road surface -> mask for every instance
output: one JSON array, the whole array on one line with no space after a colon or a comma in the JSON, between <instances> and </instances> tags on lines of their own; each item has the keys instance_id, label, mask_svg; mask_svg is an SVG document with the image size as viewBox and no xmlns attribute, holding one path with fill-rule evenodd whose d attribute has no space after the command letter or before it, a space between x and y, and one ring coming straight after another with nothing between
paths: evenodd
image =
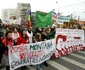
<instances>
[{"instance_id":1,"label":"road surface","mask_svg":"<svg viewBox=\"0 0 85 70\"><path fill-rule=\"evenodd\" d=\"M44 70L85 70L85 51L79 51L74 53L73 53L63 57L56 59L49 60L47 61L49 65L48 67L44 66L44 64L41 64L41 69ZM36 70L36 66L27 66L26 69L23 70ZM3 69L0 69L1 70L5 70L5 68L1 68ZM20 70L22 69L18 69L16 70Z\"/></svg>"}]
</instances>

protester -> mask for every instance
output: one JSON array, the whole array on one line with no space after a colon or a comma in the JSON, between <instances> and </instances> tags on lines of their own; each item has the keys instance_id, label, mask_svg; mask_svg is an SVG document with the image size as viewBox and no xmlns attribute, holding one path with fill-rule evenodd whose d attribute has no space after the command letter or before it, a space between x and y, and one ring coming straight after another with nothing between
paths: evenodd
<instances>
[{"instance_id":1,"label":"protester","mask_svg":"<svg viewBox=\"0 0 85 70\"><path fill-rule=\"evenodd\" d=\"M78 24L77 27L78 29L82 29L80 24Z\"/></svg>"},{"instance_id":2,"label":"protester","mask_svg":"<svg viewBox=\"0 0 85 70\"><path fill-rule=\"evenodd\" d=\"M0 67L2 65L1 62L2 57L3 53L3 49L2 40L4 36L3 26L0 24Z\"/></svg>"},{"instance_id":3,"label":"protester","mask_svg":"<svg viewBox=\"0 0 85 70\"><path fill-rule=\"evenodd\" d=\"M48 35L51 31L52 30L47 28L45 29L44 29L41 35L42 41L48 40L49 39Z\"/></svg>"},{"instance_id":4,"label":"protester","mask_svg":"<svg viewBox=\"0 0 85 70\"><path fill-rule=\"evenodd\" d=\"M42 33L42 31L43 31L41 27L36 27L35 32L34 30L34 35L36 35L36 33Z\"/></svg>"},{"instance_id":5,"label":"protester","mask_svg":"<svg viewBox=\"0 0 85 70\"><path fill-rule=\"evenodd\" d=\"M13 28L12 37L14 41L14 45L17 45L17 40L20 36L20 35L17 28L15 27Z\"/></svg>"},{"instance_id":6,"label":"protester","mask_svg":"<svg viewBox=\"0 0 85 70\"><path fill-rule=\"evenodd\" d=\"M73 29L78 29L78 26L77 25L73 25Z\"/></svg>"},{"instance_id":7,"label":"protester","mask_svg":"<svg viewBox=\"0 0 85 70\"><path fill-rule=\"evenodd\" d=\"M3 38L4 36L4 29L2 24L0 24L0 37Z\"/></svg>"},{"instance_id":8,"label":"protester","mask_svg":"<svg viewBox=\"0 0 85 70\"><path fill-rule=\"evenodd\" d=\"M51 29L51 26L49 25L46 27L49 29Z\"/></svg>"},{"instance_id":9,"label":"protester","mask_svg":"<svg viewBox=\"0 0 85 70\"><path fill-rule=\"evenodd\" d=\"M73 24L69 24L68 28L69 26L69 29L73 29Z\"/></svg>"},{"instance_id":10,"label":"protester","mask_svg":"<svg viewBox=\"0 0 85 70\"><path fill-rule=\"evenodd\" d=\"M29 36L29 42L32 43L33 41L32 42L33 36L33 34L32 27L29 27L27 33L28 38Z\"/></svg>"},{"instance_id":11,"label":"protester","mask_svg":"<svg viewBox=\"0 0 85 70\"><path fill-rule=\"evenodd\" d=\"M4 39L2 41L4 50L3 55L2 62L5 66L6 64L6 70L10 70L9 61L8 55L9 57L8 52L8 48L12 47L14 44L14 42L12 38L12 32L11 31L7 31L6 33L6 37L4 37Z\"/></svg>"},{"instance_id":12,"label":"protester","mask_svg":"<svg viewBox=\"0 0 85 70\"><path fill-rule=\"evenodd\" d=\"M0 37L0 67L2 64L1 63L3 52L3 51L2 48L3 50L2 43L1 41L2 41Z\"/></svg>"},{"instance_id":13,"label":"protester","mask_svg":"<svg viewBox=\"0 0 85 70\"><path fill-rule=\"evenodd\" d=\"M22 29L21 32L20 36L17 41L17 45L24 44L28 44L29 42L29 37L27 35L27 30L26 29Z\"/></svg>"},{"instance_id":14,"label":"protester","mask_svg":"<svg viewBox=\"0 0 85 70\"><path fill-rule=\"evenodd\" d=\"M55 22L52 26L52 28L59 28L59 25Z\"/></svg>"},{"instance_id":15,"label":"protester","mask_svg":"<svg viewBox=\"0 0 85 70\"><path fill-rule=\"evenodd\" d=\"M48 35L49 39L54 39L55 38L56 28L54 27L55 28L51 28L51 30L49 34Z\"/></svg>"},{"instance_id":16,"label":"protester","mask_svg":"<svg viewBox=\"0 0 85 70\"><path fill-rule=\"evenodd\" d=\"M63 24L59 24L59 28L64 29L62 28L66 29L63 27Z\"/></svg>"},{"instance_id":17,"label":"protester","mask_svg":"<svg viewBox=\"0 0 85 70\"><path fill-rule=\"evenodd\" d=\"M3 54L3 49L2 38L0 36L0 66L2 66L2 62L1 62Z\"/></svg>"},{"instance_id":18,"label":"protester","mask_svg":"<svg viewBox=\"0 0 85 70\"><path fill-rule=\"evenodd\" d=\"M36 36L35 34L33 41L34 39L34 43L40 42L41 40L41 34L40 33L36 33ZM36 65L36 70L43 70L40 68L40 64Z\"/></svg>"},{"instance_id":19,"label":"protester","mask_svg":"<svg viewBox=\"0 0 85 70\"><path fill-rule=\"evenodd\" d=\"M57 25L56 21L54 24L53 22L52 28L56 27Z\"/></svg>"},{"instance_id":20,"label":"protester","mask_svg":"<svg viewBox=\"0 0 85 70\"><path fill-rule=\"evenodd\" d=\"M27 35L27 31L24 27L24 29L22 29L20 35L17 40L17 45L26 44L30 43L29 42L29 37ZM25 66L23 66L22 65L21 70L23 70L27 67Z\"/></svg>"},{"instance_id":21,"label":"protester","mask_svg":"<svg viewBox=\"0 0 85 70\"><path fill-rule=\"evenodd\" d=\"M9 63L8 60L9 62L8 55L9 57L8 52L8 47L10 47L14 45L17 46L15 45L27 44L35 42L33 43L35 43L48 40L50 39L54 39L55 38L56 28L71 29L81 29L81 27L79 24L77 27L77 24L72 24L66 25L60 24L60 26L55 22L52 27L48 25L48 26L43 28L39 27L36 27L36 29L32 29L32 27L28 27L25 25L24 24L16 27L13 26L15 25L11 25L1 26L0 24L0 64L1 66L2 53L3 55L3 62L2 63L6 65L6 70L10 70L9 68L10 66L9 67ZM36 70L41 70L40 65L39 63L37 66L36 64ZM48 67L48 65L46 61L45 60L44 65ZM5 32L6 34L5 38L4 36L4 34ZM12 33L10 30L13 28ZM20 68L23 70L23 67ZM85 33L85 28L84 31ZM3 36L4 38L4 39L3 40ZM67 47L66 50L67 52Z\"/></svg>"},{"instance_id":22,"label":"protester","mask_svg":"<svg viewBox=\"0 0 85 70\"><path fill-rule=\"evenodd\" d=\"M49 36L47 35L51 32L50 28L47 27L42 33L41 35L42 41L44 41L49 40ZM48 67L48 64L45 60L44 65Z\"/></svg>"}]
</instances>

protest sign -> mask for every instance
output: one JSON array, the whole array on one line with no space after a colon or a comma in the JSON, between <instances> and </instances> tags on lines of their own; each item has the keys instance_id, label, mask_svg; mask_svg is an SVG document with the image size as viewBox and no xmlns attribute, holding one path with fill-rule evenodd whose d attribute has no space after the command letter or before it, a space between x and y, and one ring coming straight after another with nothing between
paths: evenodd
<instances>
[{"instance_id":1,"label":"protest sign","mask_svg":"<svg viewBox=\"0 0 85 70\"><path fill-rule=\"evenodd\" d=\"M71 53L78 50L82 50L84 46L84 31L83 30L73 29L56 29L56 49L55 56L52 57L55 58L53 57L57 58L55 57L60 57Z\"/></svg>"},{"instance_id":2,"label":"protest sign","mask_svg":"<svg viewBox=\"0 0 85 70\"><path fill-rule=\"evenodd\" d=\"M2 21L2 23L8 25L10 21L11 20L7 18L3 18Z\"/></svg>"},{"instance_id":3,"label":"protest sign","mask_svg":"<svg viewBox=\"0 0 85 70\"><path fill-rule=\"evenodd\" d=\"M20 26L21 22L21 18L13 20L13 19L4 18L3 20L2 18L2 23L7 25L12 24L19 24Z\"/></svg>"},{"instance_id":4,"label":"protest sign","mask_svg":"<svg viewBox=\"0 0 85 70\"><path fill-rule=\"evenodd\" d=\"M59 16L57 18L57 23L69 22L71 18L71 17Z\"/></svg>"},{"instance_id":5,"label":"protest sign","mask_svg":"<svg viewBox=\"0 0 85 70\"><path fill-rule=\"evenodd\" d=\"M47 60L51 58L52 54L54 53L55 47L55 40L53 39L51 40L49 40L36 43L28 44L23 44L15 46L13 46L10 48L9 49L9 56L10 70L13 70L19 67L27 65L35 65L40 64Z\"/></svg>"}]
</instances>

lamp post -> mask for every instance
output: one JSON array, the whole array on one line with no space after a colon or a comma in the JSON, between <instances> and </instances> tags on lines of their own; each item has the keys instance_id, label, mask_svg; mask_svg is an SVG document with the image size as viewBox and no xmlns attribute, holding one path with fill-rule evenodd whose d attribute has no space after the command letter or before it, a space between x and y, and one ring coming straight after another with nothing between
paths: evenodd
<instances>
[{"instance_id":1,"label":"lamp post","mask_svg":"<svg viewBox=\"0 0 85 70\"><path fill-rule=\"evenodd\" d=\"M56 0L56 2L58 5L58 15L59 13L59 4Z\"/></svg>"}]
</instances>

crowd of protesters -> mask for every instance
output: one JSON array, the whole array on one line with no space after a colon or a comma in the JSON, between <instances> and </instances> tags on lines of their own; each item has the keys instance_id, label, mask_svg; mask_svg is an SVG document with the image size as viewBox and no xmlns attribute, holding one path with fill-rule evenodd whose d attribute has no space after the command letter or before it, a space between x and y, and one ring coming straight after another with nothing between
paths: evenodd
<instances>
[{"instance_id":1,"label":"crowd of protesters","mask_svg":"<svg viewBox=\"0 0 85 70\"><path fill-rule=\"evenodd\" d=\"M25 44L34 43L42 41L44 41L55 38L56 28L62 28L77 29L82 29L82 27L78 25L79 26L69 25L67 26L55 24L51 27L48 25L48 26L44 28L38 27L34 28L30 27L32 26L28 27L25 25L13 26L15 25L6 25L0 24L0 65L3 64L6 66L6 70L10 70L9 62L8 55L8 47L10 47L16 45ZM36 70L41 70L40 65L36 65ZM43 64L48 67L48 63L45 61ZM22 69L26 66L20 68L23 70L25 69ZM2 63L1 61L2 59Z\"/></svg>"},{"instance_id":2,"label":"crowd of protesters","mask_svg":"<svg viewBox=\"0 0 85 70\"><path fill-rule=\"evenodd\" d=\"M8 55L8 48L15 45L25 44L34 43L38 42L43 41L54 38L55 36L55 28L50 28L52 27L48 26L44 28L38 27L34 29L32 27L28 27L25 25L16 26L12 25L5 26L1 24L0 27L1 31L0 29L0 65L1 63L4 64L6 66L6 70L10 70L9 62ZM41 70L40 65L36 65L36 70L40 70L40 68ZM43 64L48 67L48 65L46 61L43 63ZM24 70L25 66L20 68L22 69L23 70ZM2 59L2 63L1 61Z\"/></svg>"}]
</instances>

